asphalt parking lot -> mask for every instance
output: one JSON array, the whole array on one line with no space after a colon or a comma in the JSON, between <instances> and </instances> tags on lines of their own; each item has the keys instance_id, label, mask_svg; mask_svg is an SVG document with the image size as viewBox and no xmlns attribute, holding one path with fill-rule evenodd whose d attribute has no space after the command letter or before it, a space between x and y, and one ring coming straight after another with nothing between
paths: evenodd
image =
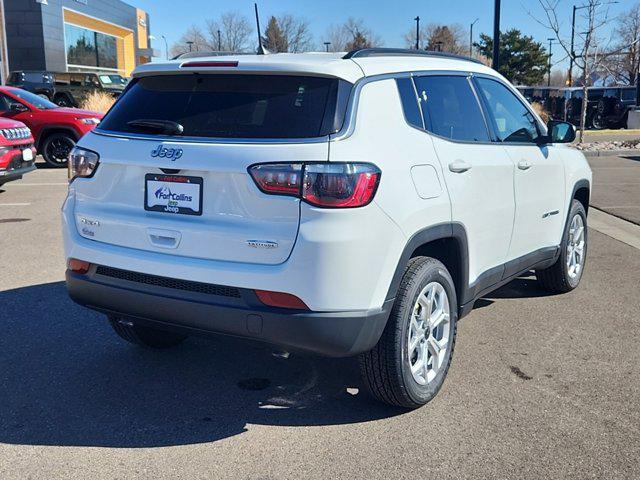
<instances>
[{"instance_id":1,"label":"asphalt parking lot","mask_svg":"<svg viewBox=\"0 0 640 480\"><path fill-rule=\"evenodd\" d=\"M167 351L145 351L121 342L100 315L74 305L65 294L59 213L66 189L66 171L43 169L0 189L0 429L0 479L229 478L237 479L340 478L396 479L407 478L640 478L640 313L640 251L591 229L588 260L581 287L568 295L548 296L531 277L521 277L478 303L475 310L460 322L453 364L443 390L430 405L410 413L374 403L360 389L355 362L293 356L286 360L273 357L267 348L230 339L190 339L179 348Z\"/></svg>"},{"instance_id":2,"label":"asphalt parking lot","mask_svg":"<svg viewBox=\"0 0 640 480\"><path fill-rule=\"evenodd\" d=\"M599 209L640 226L640 152L632 154L625 155L618 157L614 156L588 157L591 168L594 172L594 184L591 203Z\"/></svg>"}]
</instances>

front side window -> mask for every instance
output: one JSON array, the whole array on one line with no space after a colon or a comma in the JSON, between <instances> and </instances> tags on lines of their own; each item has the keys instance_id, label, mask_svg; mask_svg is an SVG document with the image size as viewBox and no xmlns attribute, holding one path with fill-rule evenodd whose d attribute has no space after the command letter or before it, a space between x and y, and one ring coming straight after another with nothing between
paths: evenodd
<instances>
[{"instance_id":1,"label":"front side window","mask_svg":"<svg viewBox=\"0 0 640 480\"><path fill-rule=\"evenodd\" d=\"M535 117L523 103L504 85L494 80L483 78L476 79L480 92L484 99L497 136L499 141L508 142L533 143L539 137L538 123Z\"/></svg>"},{"instance_id":2,"label":"front side window","mask_svg":"<svg viewBox=\"0 0 640 480\"><path fill-rule=\"evenodd\" d=\"M476 142L489 142L489 136L481 109L467 77L463 76L435 75L431 76L417 77L415 83L424 118L425 128L435 134L455 141Z\"/></svg>"},{"instance_id":3,"label":"front side window","mask_svg":"<svg viewBox=\"0 0 640 480\"><path fill-rule=\"evenodd\" d=\"M630 101L635 100L636 96L636 89L634 88L632 89L622 89L621 97L623 101Z\"/></svg>"}]
</instances>

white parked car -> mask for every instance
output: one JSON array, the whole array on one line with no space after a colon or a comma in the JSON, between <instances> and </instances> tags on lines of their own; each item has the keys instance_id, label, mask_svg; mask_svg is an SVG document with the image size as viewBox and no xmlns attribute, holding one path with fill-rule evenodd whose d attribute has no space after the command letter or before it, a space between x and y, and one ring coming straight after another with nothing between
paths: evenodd
<instances>
[{"instance_id":1,"label":"white parked car","mask_svg":"<svg viewBox=\"0 0 640 480\"><path fill-rule=\"evenodd\" d=\"M359 355L364 382L381 401L413 409L429 401L441 388L453 354L457 321L471 310L477 299L531 269L544 287L556 293L575 289L583 273L587 249L587 215L592 175L583 154L564 145L576 137L572 125L554 121L547 128L519 93L495 71L474 61L449 55L388 49L365 49L343 54L286 54L178 60L140 65L123 95L97 128L82 138L70 157L71 182L63 213L68 292L78 304L106 313L115 331L127 341L152 347L173 346L190 334L217 333L256 339L285 349L334 356Z\"/></svg>"}]
</instances>

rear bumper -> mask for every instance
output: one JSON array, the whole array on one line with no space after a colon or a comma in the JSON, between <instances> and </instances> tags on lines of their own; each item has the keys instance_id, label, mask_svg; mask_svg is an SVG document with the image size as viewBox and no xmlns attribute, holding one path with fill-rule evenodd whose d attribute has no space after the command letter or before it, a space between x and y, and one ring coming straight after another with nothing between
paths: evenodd
<instances>
[{"instance_id":1,"label":"rear bumper","mask_svg":"<svg viewBox=\"0 0 640 480\"><path fill-rule=\"evenodd\" d=\"M66 271L66 281L69 295L76 303L104 313L121 315L139 323L159 328L188 333L223 334L247 338L279 346L285 349L301 351L333 357L346 357L367 351L377 343L384 329L393 301L386 301L382 308L367 311L327 312L313 312L266 307L260 303L251 289L233 289L238 294L224 296L146 284L98 274L94 265L87 275Z\"/></svg>"}]
</instances>

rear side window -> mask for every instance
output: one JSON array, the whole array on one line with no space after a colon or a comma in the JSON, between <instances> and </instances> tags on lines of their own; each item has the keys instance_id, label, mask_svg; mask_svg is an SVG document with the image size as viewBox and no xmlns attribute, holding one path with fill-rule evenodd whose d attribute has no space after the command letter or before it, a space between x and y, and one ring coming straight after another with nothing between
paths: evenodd
<instances>
[{"instance_id":1,"label":"rear side window","mask_svg":"<svg viewBox=\"0 0 640 480\"><path fill-rule=\"evenodd\" d=\"M406 121L411 125L417 128L423 129L424 127L423 121L418 104L418 102L412 79L407 77L408 78L399 78L396 80L399 93Z\"/></svg>"},{"instance_id":2,"label":"rear side window","mask_svg":"<svg viewBox=\"0 0 640 480\"><path fill-rule=\"evenodd\" d=\"M152 120L176 123L183 127L182 136L222 138L309 138L327 135L340 129L345 115L346 101L351 84L335 78L274 75L235 75L219 74L211 75L190 74L186 75L163 75L140 78L132 84L100 124L102 130L132 133L147 133L134 124L139 120Z\"/></svg>"},{"instance_id":3,"label":"rear side window","mask_svg":"<svg viewBox=\"0 0 640 480\"><path fill-rule=\"evenodd\" d=\"M415 79L416 86L421 103L426 129L437 135L453 140L471 142L489 142L489 136L486 125L480 106L467 78L463 76L448 76L444 75L419 77Z\"/></svg>"}]
</instances>

